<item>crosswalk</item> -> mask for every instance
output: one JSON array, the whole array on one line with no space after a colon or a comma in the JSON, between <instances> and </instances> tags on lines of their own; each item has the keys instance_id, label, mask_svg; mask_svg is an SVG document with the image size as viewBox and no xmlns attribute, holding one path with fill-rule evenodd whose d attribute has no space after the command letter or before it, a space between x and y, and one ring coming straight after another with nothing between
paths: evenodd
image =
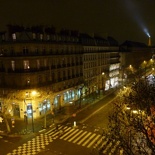
<instances>
[{"instance_id":1,"label":"crosswalk","mask_svg":"<svg viewBox=\"0 0 155 155\"><path fill-rule=\"evenodd\" d=\"M36 152L40 152L43 148L44 150L46 146L50 144L49 143L53 141L53 140L50 136L43 134L41 134L37 136L29 141L26 142L28 143L25 143L17 148L18 149L14 149L11 153L6 154L9 155L33 155L38 153Z\"/></svg>"},{"instance_id":2,"label":"crosswalk","mask_svg":"<svg viewBox=\"0 0 155 155\"><path fill-rule=\"evenodd\" d=\"M56 127L50 129L50 130L43 133L42 133L26 143L25 143L12 151L13 152L6 154L9 155L33 155L38 153L39 152L56 139L62 140L68 142L90 149L94 148L98 151L100 151L104 154L109 155L116 155L119 145L120 142L118 141L110 140L105 136L101 136L103 135L94 132L88 131L85 129L80 129L77 127L73 127L69 126L59 125L56 129Z\"/></svg>"},{"instance_id":3,"label":"crosswalk","mask_svg":"<svg viewBox=\"0 0 155 155\"><path fill-rule=\"evenodd\" d=\"M105 136L103 136L100 134L93 132L88 131L85 129L80 129L75 127L63 126L59 126L56 133L53 129L52 129L45 133L47 135L51 136L56 139L59 138L61 140L67 141L75 144L78 145L85 147L89 149L92 148L96 148L96 150L100 151L104 154L109 155L116 155L116 153L118 150L120 142L118 141L112 141Z\"/></svg>"}]
</instances>

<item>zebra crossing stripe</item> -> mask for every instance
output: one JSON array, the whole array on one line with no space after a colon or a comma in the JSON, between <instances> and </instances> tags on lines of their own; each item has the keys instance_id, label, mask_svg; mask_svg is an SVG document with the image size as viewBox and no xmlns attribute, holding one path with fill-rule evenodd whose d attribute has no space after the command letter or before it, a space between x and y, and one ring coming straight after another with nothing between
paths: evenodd
<instances>
[{"instance_id":1,"label":"zebra crossing stripe","mask_svg":"<svg viewBox=\"0 0 155 155\"><path fill-rule=\"evenodd\" d=\"M115 151L118 146L119 146L120 142L121 141L117 141L113 148L112 148L110 153L108 154L111 155L115 152Z\"/></svg>"},{"instance_id":2,"label":"zebra crossing stripe","mask_svg":"<svg viewBox=\"0 0 155 155\"><path fill-rule=\"evenodd\" d=\"M104 147L108 142L108 139L106 139L106 142L105 140L99 148L100 149Z\"/></svg>"},{"instance_id":3,"label":"zebra crossing stripe","mask_svg":"<svg viewBox=\"0 0 155 155\"><path fill-rule=\"evenodd\" d=\"M54 137L59 134L58 130L57 132L49 134L49 137L51 134L51 137Z\"/></svg>"},{"instance_id":4,"label":"zebra crossing stripe","mask_svg":"<svg viewBox=\"0 0 155 155\"><path fill-rule=\"evenodd\" d=\"M106 153L111 146L112 148L112 144L114 143L110 142L106 147L103 152L104 153Z\"/></svg>"},{"instance_id":5,"label":"zebra crossing stripe","mask_svg":"<svg viewBox=\"0 0 155 155\"><path fill-rule=\"evenodd\" d=\"M73 141L73 143L75 143L88 132L86 131L82 133L78 138Z\"/></svg>"},{"instance_id":6,"label":"zebra crossing stripe","mask_svg":"<svg viewBox=\"0 0 155 155\"><path fill-rule=\"evenodd\" d=\"M84 146L96 135L96 134L95 133L86 140L88 141L84 141L86 142L81 145Z\"/></svg>"},{"instance_id":7,"label":"zebra crossing stripe","mask_svg":"<svg viewBox=\"0 0 155 155\"><path fill-rule=\"evenodd\" d=\"M80 134L84 131L82 130L80 131L67 141L71 142L73 139L74 139Z\"/></svg>"},{"instance_id":8,"label":"zebra crossing stripe","mask_svg":"<svg viewBox=\"0 0 155 155\"><path fill-rule=\"evenodd\" d=\"M97 146L99 146L105 138L105 136L101 136L103 137L101 138L96 142Z\"/></svg>"},{"instance_id":9,"label":"zebra crossing stripe","mask_svg":"<svg viewBox=\"0 0 155 155\"><path fill-rule=\"evenodd\" d=\"M49 134L47 135L52 135L52 137L53 137L59 134L59 131L55 132L54 131ZM62 128L64 129L68 128L66 127ZM61 129L60 127L59 129Z\"/></svg>"},{"instance_id":10,"label":"zebra crossing stripe","mask_svg":"<svg viewBox=\"0 0 155 155\"><path fill-rule=\"evenodd\" d=\"M100 135L96 133L94 133L87 131L82 130L75 128L70 127L61 125L56 132L56 129L52 129L45 133L45 137L47 135L52 135L52 137L53 137L57 136L60 132L58 131L62 129L64 132L63 136L62 134L60 138L61 139L62 139L69 142L76 143L77 143L77 145L85 146L85 147L89 148L93 146L98 149L100 149L105 148L102 153L108 153L109 155L113 155L115 152L120 142L118 141L113 143L113 142L108 143L108 138L106 136ZM41 134L41 137L38 137L38 139L41 138L43 138ZM35 141L35 139L32 139L32 141Z\"/></svg>"},{"instance_id":11,"label":"zebra crossing stripe","mask_svg":"<svg viewBox=\"0 0 155 155\"><path fill-rule=\"evenodd\" d=\"M46 134L46 135L55 130L55 127L53 128L44 134Z\"/></svg>"},{"instance_id":12,"label":"zebra crossing stripe","mask_svg":"<svg viewBox=\"0 0 155 155\"><path fill-rule=\"evenodd\" d=\"M89 148L95 143L95 140L96 142L101 135L97 135L96 138L92 139L94 140L90 142L92 143L88 143L90 144L86 147Z\"/></svg>"},{"instance_id":13,"label":"zebra crossing stripe","mask_svg":"<svg viewBox=\"0 0 155 155\"><path fill-rule=\"evenodd\" d=\"M68 132L64 134L64 135L59 138L62 139L68 135L74 130L76 130L74 128L72 129Z\"/></svg>"},{"instance_id":14,"label":"zebra crossing stripe","mask_svg":"<svg viewBox=\"0 0 155 155\"><path fill-rule=\"evenodd\" d=\"M70 127L65 127L64 133L65 132L66 132L72 128ZM67 129L66 130L66 128L67 128Z\"/></svg>"},{"instance_id":15,"label":"zebra crossing stripe","mask_svg":"<svg viewBox=\"0 0 155 155\"><path fill-rule=\"evenodd\" d=\"M71 133L68 137L64 138L64 140L67 140L68 139L77 132L80 130L78 129L77 129Z\"/></svg>"},{"instance_id":16,"label":"zebra crossing stripe","mask_svg":"<svg viewBox=\"0 0 155 155\"><path fill-rule=\"evenodd\" d=\"M77 143L79 145L88 137L93 133L89 132L82 140Z\"/></svg>"}]
</instances>

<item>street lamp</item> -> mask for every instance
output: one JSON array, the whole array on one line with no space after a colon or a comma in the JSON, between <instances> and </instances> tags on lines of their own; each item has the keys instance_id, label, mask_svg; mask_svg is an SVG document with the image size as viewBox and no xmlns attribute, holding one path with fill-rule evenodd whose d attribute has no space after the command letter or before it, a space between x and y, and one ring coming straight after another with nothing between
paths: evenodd
<instances>
[{"instance_id":1,"label":"street lamp","mask_svg":"<svg viewBox=\"0 0 155 155\"><path fill-rule=\"evenodd\" d=\"M32 118L32 130L34 133L34 119L33 114L34 110L33 112L33 105L31 101L32 110L31 114ZM35 97L37 93L36 91L32 91L31 95L32 93L32 97Z\"/></svg>"},{"instance_id":2,"label":"street lamp","mask_svg":"<svg viewBox=\"0 0 155 155\"><path fill-rule=\"evenodd\" d=\"M145 78L146 76L146 68L147 62L145 60L143 61L145 72Z\"/></svg>"},{"instance_id":3,"label":"street lamp","mask_svg":"<svg viewBox=\"0 0 155 155\"><path fill-rule=\"evenodd\" d=\"M47 100L44 100L43 106L44 110L44 130L47 126L47 122L46 120L47 112Z\"/></svg>"},{"instance_id":4,"label":"street lamp","mask_svg":"<svg viewBox=\"0 0 155 155\"><path fill-rule=\"evenodd\" d=\"M105 74L106 73L102 72L102 90L104 94L104 85L103 87L104 82L103 84Z\"/></svg>"}]
</instances>

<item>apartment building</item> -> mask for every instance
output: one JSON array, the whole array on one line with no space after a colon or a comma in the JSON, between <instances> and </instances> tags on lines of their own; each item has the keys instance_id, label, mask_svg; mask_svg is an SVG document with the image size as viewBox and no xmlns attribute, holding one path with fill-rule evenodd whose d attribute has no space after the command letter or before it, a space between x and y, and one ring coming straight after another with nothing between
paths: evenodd
<instances>
[{"instance_id":1,"label":"apartment building","mask_svg":"<svg viewBox=\"0 0 155 155\"><path fill-rule=\"evenodd\" d=\"M87 85L88 85L89 94L90 93L94 92L99 93L104 92L104 91L116 86L117 84L118 86L119 74L120 60L119 51L119 47L117 41L109 37L108 40L105 39L101 37L97 36L93 38L87 36L92 42L93 43L89 44L84 43L83 48L84 48L83 59L83 75Z\"/></svg>"},{"instance_id":2,"label":"apartment building","mask_svg":"<svg viewBox=\"0 0 155 155\"><path fill-rule=\"evenodd\" d=\"M128 77L132 75L136 72L138 71L139 73L140 71L143 72L145 75L146 70L150 71L149 70L154 67L154 48L151 46L149 46L144 43L130 41L126 40L123 44L120 45L120 59L121 63L120 72L122 75L122 77L123 79Z\"/></svg>"},{"instance_id":3,"label":"apartment building","mask_svg":"<svg viewBox=\"0 0 155 155\"><path fill-rule=\"evenodd\" d=\"M47 111L53 113L55 109L60 109L65 106L72 103L81 97L81 87L83 96L94 92L97 93L103 92L108 89L117 85L118 84L120 60L119 59L119 47L115 40L111 38L108 40L101 37L91 36L77 32L79 31L62 30L57 33L54 27L50 27L46 28L38 27L25 28L20 26L16 26L8 25L8 32L1 32L0 35L0 103L1 111L6 111L9 115L22 118L26 115L31 118L33 112L33 118L44 116Z\"/></svg>"}]
</instances>

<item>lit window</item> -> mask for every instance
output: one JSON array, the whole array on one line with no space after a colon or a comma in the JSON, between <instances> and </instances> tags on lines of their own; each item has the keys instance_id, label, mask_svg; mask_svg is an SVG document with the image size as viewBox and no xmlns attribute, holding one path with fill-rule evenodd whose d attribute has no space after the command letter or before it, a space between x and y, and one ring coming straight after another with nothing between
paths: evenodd
<instances>
[{"instance_id":1,"label":"lit window","mask_svg":"<svg viewBox=\"0 0 155 155\"><path fill-rule=\"evenodd\" d=\"M40 67L40 62L41 61L37 60L37 69L41 68Z\"/></svg>"},{"instance_id":2,"label":"lit window","mask_svg":"<svg viewBox=\"0 0 155 155\"><path fill-rule=\"evenodd\" d=\"M14 32L12 35L12 39L15 40L16 40L16 34Z\"/></svg>"},{"instance_id":3,"label":"lit window","mask_svg":"<svg viewBox=\"0 0 155 155\"><path fill-rule=\"evenodd\" d=\"M14 72L15 70L15 61L11 61L11 67Z\"/></svg>"},{"instance_id":4,"label":"lit window","mask_svg":"<svg viewBox=\"0 0 155 155\"><path fill-rule=\"evenodd\" d=\"M30 83L30 78L28 78L27 81L27 85L31 84Z\"/></svg>"},{"instance_id":5,"label":"lit window","mask_svg":"<svg viewBox=\"0 0 155 155\"><path fill-rule=\"evenodd\" d=\"M43 34L40 34L40 40L43 40Z\"/></svg>"},{"instance_id":6,"label":"lit window","mask_svg":"<svg viewBox=\"0 0 155 155\"><path fill-rule=\"evenodd\" d=\"M29 62L28 60L25 60L23 61L24 69L30 69Z\"/></svg>"}]
</instances>

